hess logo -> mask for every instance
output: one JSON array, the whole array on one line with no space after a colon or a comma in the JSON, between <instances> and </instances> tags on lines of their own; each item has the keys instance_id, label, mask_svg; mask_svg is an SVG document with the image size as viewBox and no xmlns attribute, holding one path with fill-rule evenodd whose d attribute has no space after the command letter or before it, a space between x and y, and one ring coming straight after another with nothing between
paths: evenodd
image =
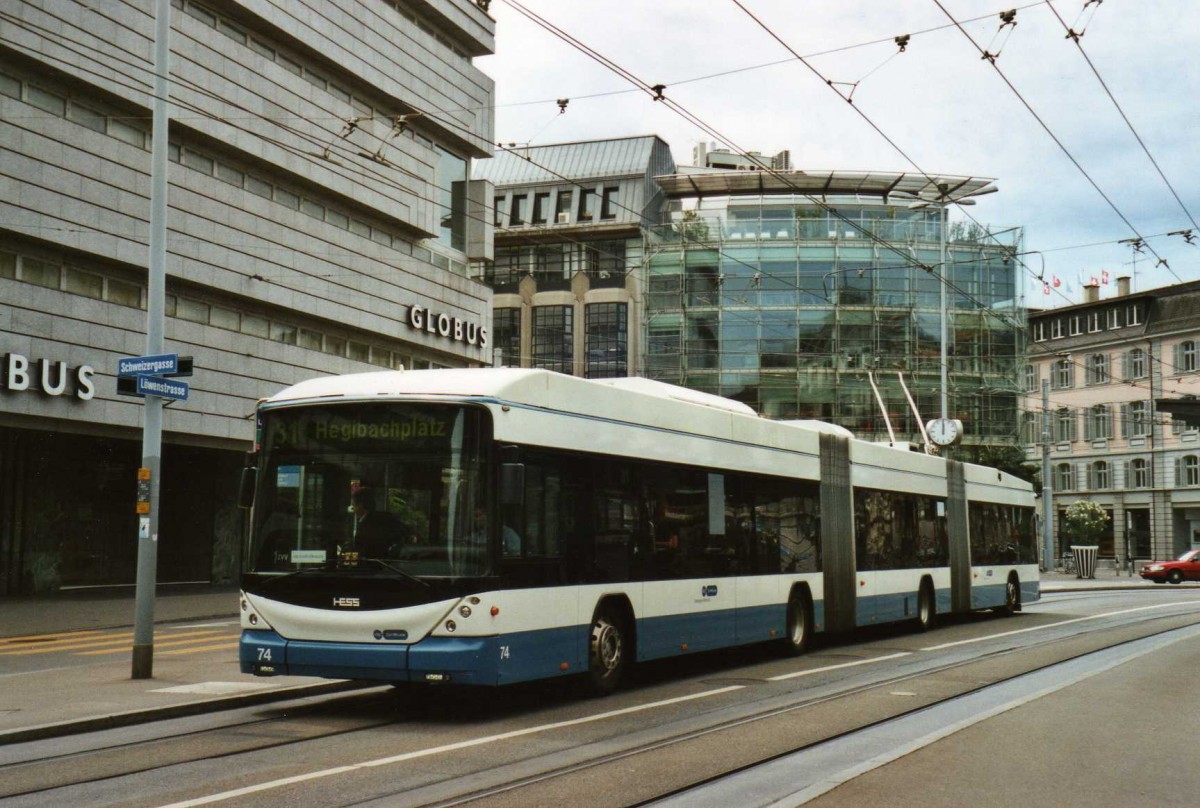
<instances>
[{"instance_id":1,"label":"hess logo","mask_svg":"<svg viewBox=\"0 0 1200 808\"><path fill-rule=\"evenodd\" d=\"M332 603L335 608L360 608L360 598L356 597L334 597Z\"/></svg>"}]
</instances>

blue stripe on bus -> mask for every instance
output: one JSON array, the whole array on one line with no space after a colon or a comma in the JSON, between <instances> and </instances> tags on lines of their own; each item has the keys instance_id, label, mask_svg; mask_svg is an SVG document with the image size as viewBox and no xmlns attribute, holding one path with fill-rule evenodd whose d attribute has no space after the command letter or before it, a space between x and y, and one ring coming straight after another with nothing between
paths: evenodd
<instances>
[{"instance_id":1,"label":"blue stripe on bus","mask_svg":"<svg viewBox=\"0 0 1200 808\"><path fill-rule=\"evenodd\" d=\"M466 684L508 684L584 672L587 667L590 626L580 625L486 637L428 637L411 645L300 641L290 641L269 630L244 630L238 649L241 672L263 675L300 675L399 682L447 681ZM648 660L784 638L786 631L786 604L771 605L641 619L637 621L637 659ZM911 619L916 617L917 592L860 597L855 607L859 626ZM1004 584L972 587L973 608L1004 605ZM936 590L937 612L947 614L952 608L949 588ZM1021 583L1023 601L1031 602L1039 597L1038 581ZM824 603L813 603L813 626L824 631Z\"/></svg>"}]
</instances>

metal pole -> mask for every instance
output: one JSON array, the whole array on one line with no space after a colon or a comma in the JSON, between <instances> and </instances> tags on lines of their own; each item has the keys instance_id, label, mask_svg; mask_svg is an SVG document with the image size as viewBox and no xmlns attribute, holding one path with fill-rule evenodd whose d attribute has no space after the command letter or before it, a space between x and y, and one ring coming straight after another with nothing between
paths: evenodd
<instances>
[{"instance_id":1,"label":"metal pole","mask_svg":"<svg viewBox=\"0 0 1200 808\"><path fill-rule=\"evenodd\" d=\"M940 284L940 378L941 384L940 407L940 417L944 420L949 418L948 409L948 320L947 287L949 280L947 266L946 228L948 207L945 198L939 202L939 223L940 269L942 276Z\"/></svg>"},{"instance_id":2,"label":"metal pole","mask_svg":"<svg viewBox=\"0 0 1200 808\"><path fill-rule=\"evenodd\" d=\"M1050 383L1048 379L1042 379L1042 390L1043 417L1042 422L1042 468L1043 542L1043 570L1054 570L1053 512L1053 491L1050 455L1051 429L1050 398Z\"/></svg>"},{"instance_id":3,"label":"metal pole","mask_svg":"<svg viewBox=\"0 0 1200 808\"><path fill-rule=\"evenodd\" d=\"M162 354L164 329L168 148L168 127L170 0L156 0L155 71L152 132L150 220L146 355ZM153 635L161 475L162 399L156 396L145 396L143 415L143 468L150 472L150 511L147 519L139 519L135 615L132 661L132 679L152 678L153 660Z\"/></svg>"}]
</instances>

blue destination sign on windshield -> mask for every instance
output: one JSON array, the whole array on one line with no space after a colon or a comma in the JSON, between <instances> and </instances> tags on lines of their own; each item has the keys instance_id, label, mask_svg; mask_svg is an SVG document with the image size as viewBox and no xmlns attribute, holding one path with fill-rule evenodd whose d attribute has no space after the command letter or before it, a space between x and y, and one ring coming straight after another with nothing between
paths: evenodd
<instances>
[{"instance_id":1,"label":"blue destination sign on windshield","mask_svg":"<svg viewBox=\"0 0 1200 808\"><path fill-rule=\"evenodd\" d=\"M149 376L178 373L179 368L178 355L173 353L119 359L117 376Z\"/></svg>"},{"instance_id":2,"label":"blue destination sign on windshield","mask_svg":"<svg viewBox=\"0 0 1200 808\"><path fill-rule=\"evenodd\" d=\"M137 393L182 401L186 401L189 393L189 388L186 383L173 380L148 376L137 376Z\"/></svg>"}]
</instances>

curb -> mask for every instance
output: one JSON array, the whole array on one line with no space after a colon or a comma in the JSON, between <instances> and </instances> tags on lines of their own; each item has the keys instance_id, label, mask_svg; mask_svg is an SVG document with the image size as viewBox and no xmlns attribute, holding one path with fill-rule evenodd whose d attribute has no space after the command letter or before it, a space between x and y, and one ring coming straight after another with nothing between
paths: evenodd
<instances>
[{"instance_id":1,"label":"curb","mask_svg":"<svg viewBox=\"0 0 1200 808\"><path fill-rule=\"evenodd\" d=\"M380 684L348 680L311 685L298 685L271 691L219 697L205 700L65 721L0 732L0 746L47 739L130 726L161 720L193 716L236 708L375 687Z\"/></svg>"}]
</instances>

